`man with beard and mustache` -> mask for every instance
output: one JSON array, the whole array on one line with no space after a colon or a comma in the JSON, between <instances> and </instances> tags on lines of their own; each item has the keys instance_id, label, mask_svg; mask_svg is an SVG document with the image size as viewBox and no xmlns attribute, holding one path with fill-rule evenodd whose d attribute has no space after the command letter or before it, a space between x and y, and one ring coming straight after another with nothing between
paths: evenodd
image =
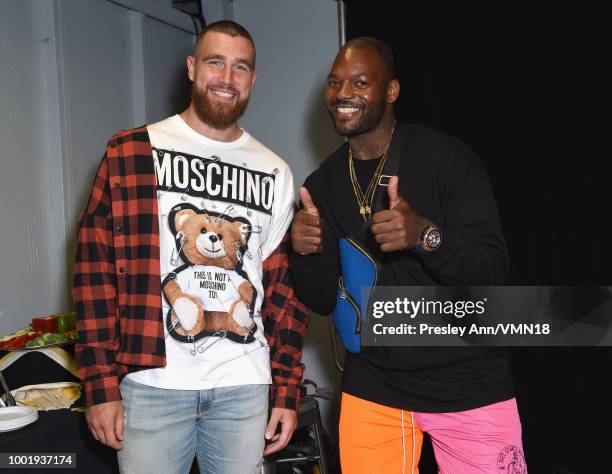
<instances>
[{"instance_id":1,"label":"man with beard and mustache","mask_svg":"<svg viewBox=\"0 0 612 474\"><path fill-rule=\"evenodd\" d=\"M346 299L345 289L339 290L339 278L350 273L339 261L339 239L358 236L362 245L380 262L379 286L426 285L500 285L506 278L508 259L495 202L485 170L474 152L456 139L420 125L396 123L393 107L401 89L393 74L393 54L387 45L375 38L355 38L339 51L327 79L326 103L337 132L348 139L309 176L300 190L302 208L295 215L291 233L293 246L291 273L295 291L304 303L319 314L329 314L335 309L337 294ZM417 473L423 432L430 434L440 472L466 474L498 472L506 452L513 452L526 473L522 451L521 428L505 351L497 348L365 347L360 350L347 351L343 376L339 432L342 473ZM360 268L351 267L350 274L354 278Z\"/></svg>"},{"instance_id":2,"label":"man with beard and mustache","mask_svg":"<svg viewBox=\"0 0 612 474\"><path fill-rule=\"evenodd\" d=\"M88 425L95 439L117 450L121 473L187 473L195 456L202 472L233 474L259 472L262 456L283 449L295 428L303 366L300 362L308 310L295 298L288 275L288 230L293 214L293 178L286 163L236 124L245 111L255 79L255 46L249 33L236 22L222 21L209 25L198 36L192 57L187 57L187 73L193 84L190 106L181 113L145 127L117 133L108 144L79 224L73 295L78 314L79 341L75 354L84 385ZM268 421L268 396L273 404Z\"/></svg>"}]
</instances>

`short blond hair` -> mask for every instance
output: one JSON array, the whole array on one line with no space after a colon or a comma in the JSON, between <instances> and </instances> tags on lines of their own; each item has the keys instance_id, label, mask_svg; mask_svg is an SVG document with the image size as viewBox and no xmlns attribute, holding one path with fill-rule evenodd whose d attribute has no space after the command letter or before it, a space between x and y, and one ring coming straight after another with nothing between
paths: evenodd
<instances>
[{"instance_id":1,"label":"short blond hair","mask_svg":"<svg viewBox=\"0 0 612 474\"><path fill-rule=\"evenodd\" d=\"M207 33L212 32L218 32L226 34L233 37L242 37L247 39L251 43L253 50L253 62L252 67L255 67L256 50L253 38L247 30L242 25L230 20L221 20L210 24L200 31L196 39L193 51L193 55L195 56L200 45Z\"/></svg>"}]
</instances>

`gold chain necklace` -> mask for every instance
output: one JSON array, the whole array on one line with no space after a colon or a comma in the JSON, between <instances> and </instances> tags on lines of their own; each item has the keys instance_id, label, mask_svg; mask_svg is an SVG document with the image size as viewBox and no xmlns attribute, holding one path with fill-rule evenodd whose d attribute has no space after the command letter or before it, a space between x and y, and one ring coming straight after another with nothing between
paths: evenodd
<instances>
[{"instance_id":1,"label":"gold chain necklace","mask_svg":"<svg viewBox=\"0 0 612 474\"><path fill-rule=\"evenodd\" d=\"M386 161L395 126L395 122L392 131L386 146L385 151L371 179L364 194L356 175L352 153L350 146L348 155L349 163L349 173L354 193L359 209L360 214L364 221L366 221L371 218L372 208L372 202L376 186L379 180Z\"/></svg>"}]
</instances>

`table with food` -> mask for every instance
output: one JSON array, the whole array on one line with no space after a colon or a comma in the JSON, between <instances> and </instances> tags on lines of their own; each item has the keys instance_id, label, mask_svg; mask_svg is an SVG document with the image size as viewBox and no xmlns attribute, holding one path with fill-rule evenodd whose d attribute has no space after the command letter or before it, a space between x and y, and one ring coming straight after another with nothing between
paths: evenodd
<instances>
[{"instance_id":1,"label":"table with food","mask_svg":"<svg viewBox=\"0 0 612 474\"><path fill-rule=\"evenodd\" d=\"M74 346L78 339L76 328L76 312L62 312L32 318L31 323L12 333L0 337L0 452L16 452L75 453L77 472L117 473L116 456L113 450L95 441L89 433L84 417L81 395L82 385L76 369L74 357Z\"/></svg>"},{"instance_id":2,"label":"table with food","mask_svg":"<svg viewBox=\"0 0 612 474\"><path fill-rule=\"evenodd\" d=\"M67 343L75 343L78 339L78 334L76 330L76 313L72 312L68 312L45 316L41 316L33 318L31 324L13 333L0 338L0 350L20 350L36 348Z\"/></svg>"}]
</instances>

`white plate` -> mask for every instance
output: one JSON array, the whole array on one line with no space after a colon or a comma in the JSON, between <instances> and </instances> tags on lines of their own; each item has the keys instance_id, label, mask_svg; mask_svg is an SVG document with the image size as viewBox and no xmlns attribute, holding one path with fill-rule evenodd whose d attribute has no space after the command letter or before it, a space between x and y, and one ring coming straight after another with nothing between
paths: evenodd
<instances>
[{"instance_id":1,"label":"white plate","mask_svg":"<svg viewBox=\"0 0 612 474\"><path fill-rule=\"evenodd\" d=\"M38 412L30 408L21 406L15 406L13 407L4 407L0 408L0 432L5 431L9 431L18 429L32 423L38 419Z\"/></svg>"}]
</instances>

